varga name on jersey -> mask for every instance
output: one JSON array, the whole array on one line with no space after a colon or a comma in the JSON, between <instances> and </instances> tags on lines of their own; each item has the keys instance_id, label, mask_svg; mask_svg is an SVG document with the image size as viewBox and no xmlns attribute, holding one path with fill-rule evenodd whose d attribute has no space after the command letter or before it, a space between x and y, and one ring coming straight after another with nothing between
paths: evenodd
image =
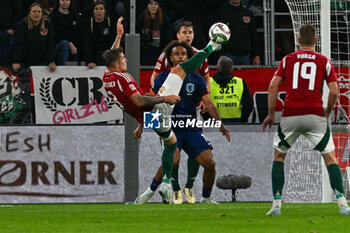
<instances>
[{"instance_id":1,"label":"varga name on jersey","mask_svg":"<svg viewBox=\"0 0 350 233\"><path fill-rule=\"evenodd\" d=\"M311 59L315 60L316 56L317 55L311 54L297 54L297 58L300 59Z\"/></svg>"},{"instance_id":2,"label":"varga name on jersey","mask_svg":"<svg viewBox=\"0 0 350 233\"><path fill-rule=\"evenodd\" d=\"M104 85L105 88L112 88L116 86L116 85L115 81L110 81L112 82L105 82Z\"/></svg>"}]
</instances>

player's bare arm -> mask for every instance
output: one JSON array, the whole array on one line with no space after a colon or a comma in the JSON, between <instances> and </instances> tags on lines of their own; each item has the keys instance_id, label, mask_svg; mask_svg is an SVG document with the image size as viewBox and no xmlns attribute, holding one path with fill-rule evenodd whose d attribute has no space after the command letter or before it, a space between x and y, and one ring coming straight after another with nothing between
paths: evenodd
<instances>
[{"instance_id":1,"label":"player's bare arm","mask_svg":"<svg viewBox=\"0 0 350 233\"><path fill-rule=\"evenodd\" d=\"M120 46L121 40L124 33L124 30L122 22L124 18L122 16L118 18L116 32L117 30L117 33L114 44L113 43L112 48L119 48Z\"/></svg>"},{"instance_id":2,"label":"player's bare arm","mask_svg":"<svg viewBox=\"0 0 350 233\"><path fill-rule=\"evenodd\" d=\"M137 128L134 130L133 134L135 139L140 139L142 134L143 130L142 124L139 124Z\"/></svg>"},{"instance_id":3,"label":"player's bare arm","mask_svg":"<svg viewBox=\"0 0 350 233\"><path fill-rule=\"evenodd\" d=\"M165 103L174 104L180 101L180 97L175 95L171 95L159 97L144 96L140 95L140 93L136 92L138 93L134 93L130 98L137 106L153 106L160 103Z\"/></svg>"},{"instance_id":4,"label":"player's bare arm","mask_svg":"<svg viewBox=\"0 0 350 233\"><path fill-rule=\"evenodd\" d=\"M150 79L150 83L152 88L154 87L154 81L159 74L160 73L158 73L155 71L153 71L153 72Z\"/></svg>"},{"instance_id":5,"label":"player's bare arm","mask_svg":"<svg viewBox=\"0 0 350 233\"><path fill-rule=\"evenodd\" d=\"M203 77L206 83L208 92L210 91L210 77L208 72L207 75L206 73ZM205 104L204 105L203 101L201 101L198 107L200 108L202 113L206 113L207 112Z\"/></svg>"},{"instance_id":6,"label":"player's bare arm","mask_svg":"<svg viewBox=\"0 0 350 233\"><path fill-rule=\"evenodd\" d=\"M206 95L202 97L202 100L210 116L216 120L222 121L221 120L221 118L214 103L211 99L209 95ZM228 130L225 127L223 123L221 123L220 130L221 134L226 137L226 140L230 142L230 134Z\"/></svg>"},{"instance_id":7,"label":"player's bare arm","mask_svg":"<svg viewBox=\"0 0 350 233\"><path fill-rule=\"evenodd\" d=\"M270 83L268 91L268 115L265 119L262 125L262 129L264 133L266 128L268 125L270 129L274 122L275 113L275 109L277 98L278 93L278 89L281 84L283 80L282 78L278 76L274 76Z\"/></svg>"},{"instance_id":8,"label":"player's bare arm","mask_svg":"<svg viewBox=\"0 0 350 233\"><path fill-rule=\"evenodd\" d=\"M255 56L253 60L253 65L260 65L261 63L260 56Z\"/></svg>"},{"instance_id":9,"label":"player's bare arm","mask_svg":"<svg viewBox=\"0 0 350 233\"><path fill-rule=\"evenodd\" d=\"M339 94L338 86L337 82L330 82L329 84L328 82L329 92L327 108L325 112L325 114L328 120L329 115L330 115L333 108L337 101Z\"/></svg>"},{"instance_id":10,"label":"player's bare arm","mask_svg":"<svg viewBox=\"0 0 350 233\"><path fill-rule=\"evenodd\" d=\"M205 81L207 86L207 90L210 91L210 78L209 73L208 73L203 76L203 77Z\"/></svg>"}]
</instances>

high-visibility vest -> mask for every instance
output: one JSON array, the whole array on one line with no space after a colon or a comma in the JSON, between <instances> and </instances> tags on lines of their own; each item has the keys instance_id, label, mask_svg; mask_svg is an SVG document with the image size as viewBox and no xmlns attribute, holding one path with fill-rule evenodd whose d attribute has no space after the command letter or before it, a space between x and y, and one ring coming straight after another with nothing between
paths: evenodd
<instances>
[{"instance_id":1,"label":"high-visibility vest","mask_svg":"<svg viewBox=\"0 0 350 233\"><path fill-rule=\"evenodd\" d=\"M231 80L226 87L221 87L211 76L210 81L211 85L210 90L210 96L212 100L215 104L218 110L219 114L221 118L229 119L236 118L241 118L241 101L244 87L242 79L235 76Z\"/></svg>"}]
</instances>

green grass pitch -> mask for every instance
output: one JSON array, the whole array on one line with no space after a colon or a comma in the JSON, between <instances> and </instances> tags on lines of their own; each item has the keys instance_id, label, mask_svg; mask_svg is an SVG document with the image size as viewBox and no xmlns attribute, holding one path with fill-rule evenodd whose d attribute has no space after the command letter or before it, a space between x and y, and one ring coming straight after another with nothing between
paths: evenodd
<instances>
[{"instance_id":1,"label":"green grass pitch","mask_svg":"<svg viewBox=\"0 0 350 233\"><path fill-rule=\"evenodd\" d=\"M179 233L186 232L208 232L216 233L237 232L241 233L250 232L259 233L263 232L274 233L300 232L307 233L333 233L350 232L350 216L339 216L337 203L325 204L283 204L282 216L274 217L265 216L272 203L222 203L218 205L189 204L175 205L154 204L136 205L114 204L40 204L0 205L0 232L18 232L22 233L29 232L77 232L81 233L114 232L146 233L157 232L175 232Z\"/></svg>"}]
</instances>

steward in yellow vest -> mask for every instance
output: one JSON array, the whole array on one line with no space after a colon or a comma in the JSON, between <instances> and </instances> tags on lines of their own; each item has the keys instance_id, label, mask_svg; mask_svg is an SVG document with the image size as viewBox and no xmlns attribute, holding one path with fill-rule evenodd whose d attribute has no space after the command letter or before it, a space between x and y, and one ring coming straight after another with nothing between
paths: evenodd
<instances>
[{"instance_id":1,"label":"steward in yellow vest","mask_svg":"<svg viewBox=\"0 0 350 233\"><path fill-rule=\"evenodd\" d=\"M253 100L250 92L248 88L246 83L240 78L235 76L232 72L233 65L231 59L225 56L221 56L219 60L217 66L217 72L210 79L211 86L210 89L210 96L212 100L215 104L221 117L223 122L247 122L249 116L253 108Z\"/></svg>"}]
</instances>

